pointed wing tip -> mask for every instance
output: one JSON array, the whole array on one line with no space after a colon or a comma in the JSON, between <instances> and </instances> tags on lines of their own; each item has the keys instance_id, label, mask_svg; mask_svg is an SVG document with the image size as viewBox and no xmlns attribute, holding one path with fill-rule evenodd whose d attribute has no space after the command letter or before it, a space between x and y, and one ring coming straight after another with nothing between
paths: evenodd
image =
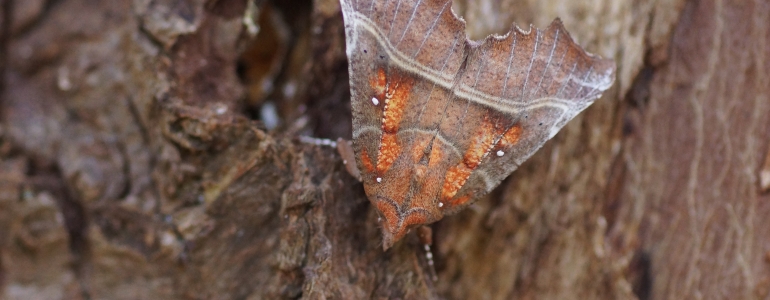
<instances>
[{"instance_id":1,"label":"pointed wing tip","mask_svg":"<svg viewBox=\"0 0 770 300\"><path fill-rule=\"evenodd\" d=\"M605 91L611 87L614 83L616 79L617 69L616 63L613 59L609 58L605 58L599 55L594 54L583 51L588 57L591 61L593 67L596 72L597 76L595 78L598 84L598 89Z\"/></svg>"},{"instance_id":2,"label":"pointed wing tip","mask_svg":"<svg viewBox=\"0 0 770 300\"><path fill-rule=\"evenodd\" d=\"M549 26L550 27L554 26L558 28L564 29L565 28L562 20L558 17L556 17L551 23ZM345 0L340 0L343 1Z\"/></svg>"},{"instance_id":3,"label":"pointed wing tip","mask_svg":"<svg viewBox=\"0 0 770 300\"><path fill-rule=\"evenodd\" d=\"M583 56L590 61L597 73L603 74L606 79L604 90L608 89L615 81L617 66L615 60L611 58L607 58L597 54L586 51L586 49L576 42L565 26L562 20L557 16L545 30L546 32L556 30L565 33L573 49L575 49Z\"/></svg>"}]
</instances>

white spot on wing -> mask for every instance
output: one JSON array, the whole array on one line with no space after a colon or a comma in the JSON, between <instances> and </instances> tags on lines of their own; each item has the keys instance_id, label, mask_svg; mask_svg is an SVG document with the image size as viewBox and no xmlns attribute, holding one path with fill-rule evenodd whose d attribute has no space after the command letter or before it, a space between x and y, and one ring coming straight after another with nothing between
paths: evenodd
<instances>
[{"instance_id":1,"label":"white spot on wing","mask_svg":"<svg viewBox=\"0 0 770 300\"><path fill-rule=\"evenodd\" d=\"M495 110L515 114L543 107L552 107L564 111L581 110L587 105L576 105L573 101L561 98L561 91L570 83L576 83L582 86L604 91L613 81L612 77L598 78L599 74L592 74L591 80L574 78L571 71L556 95L525 101L521 99L509 99L491 95L464 84L455 87L454 77L448 74L427 67L406 56L395 48L388 40L388 35L380 31L376 24L366 16L354 11L347 2L343 1L346 5L342 7L345 17L351 16L351 24L346 24L346 37L349 31L354 37L345 40L348 42L358 38L359 31L369 31L380 44L393 63L409 71L420 74L427 80L445 88L456 89L455 95L459 98L463 98L475 103L487 106ZM354 44L347 43L349 55ZM606 76L612 73L611 68L602 74ZM526 33L517 27L520 33ZM524 90L522 86L522 96Z\"/></svg>"},{"instance_id":2,"label":"white spot on wing","mask_svg":"<svg viewBox=\"0 0 770 300\"><path fill-rule=\"evenodd\" d=\"M371 100L371 101L373 104L373 105L377 106L379 104L379 100L375 97L374 96Z\"/></svg>"},{"instance_id":3,"label":"white spot on wing","mask_svg":"<svg viewBox=\"0 0 770 300\"><path fill-rule=\"evenodd\" d=\"M497 156L500 157L501 157L505 154L504 151L500 150L499 149L496 153Z\"/></svg>"},{"instance_id":4,"label":"white spot on wing","mask_svg":"<svg viewBox=\"0 0 770 300\"><path fill-rule=\"evenodd\" d=\"M378 177L377 176L376 180L378 183L382 182L382 178Z\"/></svg>"}]
</instances>

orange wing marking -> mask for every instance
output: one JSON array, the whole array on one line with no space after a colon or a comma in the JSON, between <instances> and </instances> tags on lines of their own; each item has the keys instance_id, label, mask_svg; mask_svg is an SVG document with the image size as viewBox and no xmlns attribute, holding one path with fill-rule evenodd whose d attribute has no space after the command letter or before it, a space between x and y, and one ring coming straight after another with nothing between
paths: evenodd
<instances>
[{"instance_id":1,"label":"orange wing marking","mask_svg":"<svg viewBox=\"0 0 770 300\"><path fill-rule=\"evenodd\" d=\"M380 175L388 170L401 152L401 148L396 135L398 131L400 122L403 116L403 111L410 95L412 84L412 79L392 72L391 78L387 78L384 70L379 69L377 78L372 82L375 92L379 92L381 86L384 93L384 101L382 125L382 134L376 166L376 170Z\"/></svg>"},{"instance_id":2,"label":"orange wing marking","mask_svg":"<svg viewBox=\"0 0 770 300\"><path fill-rule=\"evenodd\" d=\"M442 201L448 201L449 207L453 207L461 205L472 199L472 195L464 195L458 198L452 199L469 178L471 173L491 150L498 149L495 154L499 157L505 154L502 148L512 146L517 143L521 136L523 129L519 124L514 125L503 133L501 138L495 144L494 140L495 136L499 136L502 133L490 123L488 119L485 119L481 129L481 134L472 142L471 146L463 157L463 162L453 167L448 171L442 191Z\"/></svg>"},{"instance_id":3,"label":"orange wing marking","mask_svg":"<svg viewBox=\"0 0 770 300\"><path fill-rule=\"evenodd\" d=\"M372 161L367 152L365 148L363 150L362 148L361 159L364 167L368 173L373 173L375 169L372 163Z\"/></svg>"},{"instance_id":4,"label":"orange wing marking","mask_svg":"<svg viewBox=\"0 0 770 300\"><path fill-rule=\"evenodd\" d=\"M447 172L442 189L442 200L448 200L453 198L466 182L474 169L478 167L482 160L492 148L494 144L496 136L498 136L502 130L497 129L494 123L490 121L487 116L483 121L478 133L474 137L468 149L464 155L462 161L457 165L450 168Z\"/></svg>"},{"instance_id":5,"label":"orange wing marking","mask_svg":"<svg viewBox=\"0 0 770 300\"><path fill-rule=\"evenodd\" d=\"M449 201L449 207L454 207L459 206L467 202L471 199L471 195L465 195L461 197L459 197L457 198Z\"/></svg>"},{"instance_id":6,"label":"orange wing marking","mask_svg":"<svg viewBox=\"0 0 770 300\"><path fill-rule=\"evenodd\" d=\"M396 231L401 220L401 217L397 210L395 204L387 200L379 199L380 200L373 203L376 205L378 211L382 214L385 219L385 224L390 232Z\"/></svg>"},{"instance_id":7,"label":"orange wing marking","mask_svg":"<svg viewBox=\"0 0 770 300\"><path fill-rule=\"evenodd\" d=\"M516 144L520 138L523 130L519 124L516 124L506 131L502 137L497 143L496 148L510 147ZM502 156L499 152L505 153L501 151L503 150L498 150L498 156Z\"/></svg>"},{"instance_id":8,"label":"orange wing marking","mask_svg":"<svg viewBox=\"0 0 770 300\"><path fill-rule=\"evenodd\" d=\"M396 134L388 133L384 132L383 131L379 150L379 154L376 167L376 171L381 174L388 170L393 163L401 152L401 148L397 140Z\"/></svg>"},{"instance_id":9,"label":"orange wing marking","mask_svg":"<svg viewBox=\"0 0 770 300\"><path fill-rule=\"evenodd\" d=\"M387 84L387 77L384 69L378 68L376 77L370 79L370 85L375 93L375 97L379 99L379 100L383 99Z\"/></svg>"},{"instance_id":10,"label":"orange wing marking","mask_svg":"<svg viewBox=\"0 0 770 300\"><path fill-rule=\"evenodd\" d=\"M401 226L404 229L406 229L413 225L422 224L424 224L428 222L426 216L422 213L418 211L417 212L411 211L413 212L408 213L404 219Z\"/></svg>"}]
</instances>

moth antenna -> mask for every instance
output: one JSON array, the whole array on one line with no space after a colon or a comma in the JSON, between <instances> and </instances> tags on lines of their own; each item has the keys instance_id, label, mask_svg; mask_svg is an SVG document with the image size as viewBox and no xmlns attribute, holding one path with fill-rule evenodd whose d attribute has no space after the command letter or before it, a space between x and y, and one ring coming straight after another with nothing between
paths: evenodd
<instances>
[{"instance_id":1,"label":"moth antenna","mask_svg":"<svg viewBox=\"0 0 770 300\"><path fill-rule=\"evenodd\" d=\"M299 141L306 144L310 144L318 146L322 146L337 147L337 142L333 140L329 139L316 138L307 136L299 136Z\"/></svg>"},{"instance_id":2,"label":"moth antenna","mask_svg":"<svg viewBox=\"0 0 770 300\"><path fill-rule=\"evenodd\" d=\"M417 235L422 245L425 252L425 257L428 267L431 279L435 283L438 279L437 274L433 257L434 256L431 250L432 242L432 231L431 227L427 226L419 226L417 230Z\"/></svg>"}]
</instances>

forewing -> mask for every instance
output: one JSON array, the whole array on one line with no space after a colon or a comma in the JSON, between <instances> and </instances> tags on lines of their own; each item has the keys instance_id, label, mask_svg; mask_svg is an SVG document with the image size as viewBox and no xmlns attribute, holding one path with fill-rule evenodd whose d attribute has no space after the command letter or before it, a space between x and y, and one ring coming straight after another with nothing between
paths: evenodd
<instances>
[{"instance_id":1,"label":"forewing","mask_svg":"<svg viewBox=\"0 0 770 300\"><path fill-rule=\"evenodd\" d=\"M411 227L432 222L468 204L491 190L562 128L567 122L593 102L614 80L614 63L588 54L572 41L558 19L542 32L535 29L524 32L516 27L503 37L492 36L479 43L466 39L464 22L453 14L450 0L375 1L341 0L345 26L353 118L353 145L367 195L383 217L384 248L403 237Z\"/></svg>"},{"instance_id":2,"label":"forewing","mask_svg":"<svg viewBox=\"0 0 770 300\"><path fill-rule=\"evenodd\" d=\"M473 199L489 192L560 130L566 123L600 96L614 81L614 63L586 53L581 47L574 42L562 25L561 21L557 19L545 30L531 29L528 33L515 28L505 37L488 37L481 45L470 47L467 66L460 78L454 94L459 101L467 101L474 110L484 111L486 120L490 120L497 130L462 129L467 131L494 135L492 146L485 149L482 161L473 171L467 181L456 195L453 204L455 209L466 205ZM476 128L484 128L484 121L474 123Z\"/></svg>"},{"instance_id":3,"label":"forewing","mask_svg":"<svg viewBox=\"0 0 770 300\"><path fill-rule=\"evenodd\" d=\"M435 114L446 106L455 75L461 66L465 48L464 22L454 16L451 10L451 2L431 0L419 1L366 1L342 0L341 4L345 26L351 88L351 103L353 115L353 139L359 165L364 174L363 179L365 183L370 183L385 172L375 172L379 160L386 105L389 109L389 116L396 125L396 130L426 130L437 125ZM416 141L400 136L398 143L400 149L410 149ZM415 73L420 75L419 80L415 80ZM389 169L381 165L380 169Z\"/></svg>"}]
</instances>

